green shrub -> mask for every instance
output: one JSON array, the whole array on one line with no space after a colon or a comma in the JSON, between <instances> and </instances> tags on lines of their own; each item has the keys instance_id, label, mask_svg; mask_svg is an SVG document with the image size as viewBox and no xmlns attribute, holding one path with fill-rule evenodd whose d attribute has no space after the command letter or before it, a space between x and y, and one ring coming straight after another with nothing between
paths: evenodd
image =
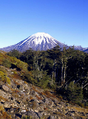
<instances>
[{"instance_id":1,"label":"green shrub","mask_svg":"<svg viewBox=\"0 0 88 119\"><path fill-rule=\"evenodd\" d=\"M81 87L79 85L75 84L73 83L75 82L70 82L70 84L68 86L68 91L67 89L68 95L68 100L74 103L76 103L80 105L82 103L83 97L83 91Z\"/></svg>"},{"instance_id":2,"label":"green shrub","mask_svg":"<svg viewBox=\"0 0 88 119\"><path fill-rule=\"evenodd\" d=\"M10 80L9 77L6 76L6 73L5 73L1 71L0 72L0 80L6 83L10 84Z\"/></svg>"},{"instance_id":3,"label":"green shrub","mask_svg":"<svg viewBox=\"0 0 88 119\"><path fill-rule=\"evenodd\" d=\"M11 66L11 62L7 59L4 60L2 65L8 68L12 67Z\"/></svg>"}]
</instances>

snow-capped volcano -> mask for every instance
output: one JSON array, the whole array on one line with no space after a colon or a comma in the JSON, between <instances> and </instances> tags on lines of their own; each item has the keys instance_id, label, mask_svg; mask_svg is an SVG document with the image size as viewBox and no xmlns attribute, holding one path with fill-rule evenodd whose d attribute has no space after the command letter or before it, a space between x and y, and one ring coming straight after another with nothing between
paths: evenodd
<instances>
[{"instance_id":1,"label":"snow-capped volcano","mask_svg":"<svg viewBox=\"0 0 88 119\"><path fill-rule=\"evenodd\" d=\"M14 45L3 48L1 50L7 51L7 52L12 50L15 49L21 52L23 52L31 48L34 50L38 51L36 50L38 50L42 51L40 50L45 50L50 49L56 46L57 45L58 45L62 48L64 46L66 46L62 43L61 43L48 34L43 32L39 32L30 36L24 40Z\"/></svg>"},{"instance_id":2,"label":"snow-capped volcano","mask_svg":"<svg viewBox=\"0 0 88 119\"><path fill-rule=\"evenodd\" d=\"M56 45L57 43L53 37L52 37L48 34L43 32L39 32L39 33L34 34L29 37L22 42L22 44L20 44L20 46L25 43L27 42L30 46L30 43L32 43L36 45L39 45L40 44L41 46L42 42L44 46L46 42L47 43L53 42L52 43L54 42Z\"/></svg>"},{"instance_id":3,"label":"snow-capped volcano","mask_svg":"<svg viewBox=\"0 0 88 119\"><path fill-rule=\"evenodd\" d=\"M36 51L38 50L42 51L42 50L46 51L44 50L50 49L56 46L57 45L59 45L62 50L64 48L62 47L67 47L68 48L73 46L68 46L60 42L48 34L43 32L39 32L37 33L32 35L18 43L14 45L2 48L0 48L0 50L2 50L8 52L14 49L19 50L17 51L23 52L31 48ZM80 46L74 46L74 49L77 50L83 51L87 53L88 53L88 48L83 48Z\"/></svg>"}]
</instances>

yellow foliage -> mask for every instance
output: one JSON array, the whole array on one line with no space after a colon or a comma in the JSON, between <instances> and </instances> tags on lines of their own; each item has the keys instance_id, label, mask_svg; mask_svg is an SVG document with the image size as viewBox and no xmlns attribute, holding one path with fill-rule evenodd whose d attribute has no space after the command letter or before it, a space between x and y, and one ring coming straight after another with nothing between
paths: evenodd
<instances>
[{"instance_id":1,"label":"yellow foliage","mask_svg":"<svg viewBox=\"0 0 88 119\"><path fill-rule=\"evenodd\" d=\"M3 82L5 79L5 73L1 71L0 72L0 78Z\"/></svg>"},{"instance_id":2,"label":"yellow foliage","mask_svg":"<svg viewBox=\"0 0 88 119\"><path fill-rule=\"evenodd\" d=\"M0 73L0 80L1 80L6 83L6 81L9 85L10 84L10 80L9 77L6 76L6 73L2 72L1 70Z\"/></svg>"},{"instance_id":3,"label":"yellow foliage","mask_svg":"<svg viewBox=\"0 0 88 119\"><path fill-rule=\"evenodd\" d=\"M0 106L0 111L3 111L4 109L4 108L1 104Z\"/></svg>"},{"instance_id":4,"label":"yellow foliage","mask_svg":"<svg viewBox=\"0 0 88 119\"><path fill-rule=\"evenodd\" d=\"M0 119L12 119L11 116L12 115L8 115L7 112L3 111L1 111L0 115Z\"/></svg>"},{"instance_id":5,"label":"yellow foliage","mask_svg":"<svg viewBox=\"0 0 88 119\"><path fill-rule=\"evenodd\" d=\"M6 77L6 81L9 85L11 82L9 77Z\"/></svg>"}]
</instances>

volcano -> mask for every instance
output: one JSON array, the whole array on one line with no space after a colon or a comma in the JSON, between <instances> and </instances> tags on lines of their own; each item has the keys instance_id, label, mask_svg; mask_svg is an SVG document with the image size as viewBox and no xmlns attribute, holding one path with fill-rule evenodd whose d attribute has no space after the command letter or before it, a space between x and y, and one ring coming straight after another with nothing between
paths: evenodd
<instances>
[{"instance_id":1,"label":"volcano","mask_svg":"<svg viewBox=\"0 0 88 119\"><path fill-rule=\"evenodd\" d=\"M8 52L14 49L20 51L21 52L25 52L25 51L30 49L31 48L32 50L39 51L37 50L42 51L46 51L46 50L54 48L55 46L59 45L59 46L62 50L63 48L64 47L68 48L73 46L68 46L65 44L60 42L47 33L41 32L39 32L30 36L18 43L17 44L2 48L0 48L0 50L2 50ZM74 49L77 50L78 50L88 53L88 48L84 48L80 46L74 46Z\"/></svg>"},{"instance_id":2,"label":"volcano","mask_svg":"<svg viewBox=\"0 0 88 119\"><path fill-rule=\"evenodd\" d=\"M45 50L44 51L52 48L56 46L57 45L59 45L61 49L62 48L66 45L62 43L57 40L51 36L47 33L41 32L39 32L30 36L18 43L14 45L3 48L0 49L7 52L8 52L14 49L19 51L22 52L23 52L30 49L30 48L36 51L40 50L39 51Z\"/></svg>"}]
</instances>

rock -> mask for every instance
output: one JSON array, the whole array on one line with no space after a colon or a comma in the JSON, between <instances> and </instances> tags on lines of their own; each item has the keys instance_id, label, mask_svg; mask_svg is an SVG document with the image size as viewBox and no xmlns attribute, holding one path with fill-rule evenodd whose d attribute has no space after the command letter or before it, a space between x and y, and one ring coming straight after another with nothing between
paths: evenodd
<instances>
[{"instance_id":1,"label":"rock","mask_svg":"<svg viewBox=\"0 0 88 119\"><path fill-rule=\"evenodd\" d=\"M9 91L9 89L6 85L2 85L2 89L7 92Z\"/></svg>"},{"instance_id":2,"label":"rock","mask_svg":"<svg viewBox=\"0 0 88 119\"><path fill-rule=\"evenodd\" d=\"M14 103L11 103L11 105L14 109L14 107L18 107L16 102L12 102Z\"/></svg>"},{"instance_id":3,"label":"rock","mask_svg":"<svg viewBox=\"0 0 88 119\"><path fill-rule=\"evenodd\" d=\"M5 92L2 90L0 90L0 97L1 95L4 99L6 96L6 92Z\"/></svg>"},{"instance_id":4,"label":"rock","mask_svg":"<svg viewBox=\"0 0 88 119\"><path fill-rule=\"evenodd\" d=\"M25 113L27 111L25 110L21 110L21 113Z\"/></svg>"},{"instance_id":5,"label":"rock","mask_svg":"<svg viewBox=\"0 0 88 119\"><path fill-rule=\"evenodd\" d=\"M30 108L34 109L38 107L38 104L36 100L34 99L32 99L28 104Z\"/></svg>"},{"instance_id":6,"label":"rock","mask_svg":"<svg viewBox=\"0 0 88 119\"><path fill-rule=\"evenodd\" d=\"M38 110L35 110L36 113L38 113Z\"/></svg>"},{"instance_id":7,"label":"rock","mask_svg":"<svg viewBox=\"0 0 88 119\"><path fill-rule=\"evenodd\" d=\"M27 116L33 117L31 118L33 119L39 119L38 115L34 112L33 111L29 111L28 113L27 111Z\"/></svg>"},{"instance_id":8,"label":"rock","mask_svg":"<svg viewBox=\"0 0 88 119\"><path fill-rule=\"evenodd\" d=\"M10 108L11 106L7 101L4 105L4 108Z\"/></svg>"}]
</instances>

